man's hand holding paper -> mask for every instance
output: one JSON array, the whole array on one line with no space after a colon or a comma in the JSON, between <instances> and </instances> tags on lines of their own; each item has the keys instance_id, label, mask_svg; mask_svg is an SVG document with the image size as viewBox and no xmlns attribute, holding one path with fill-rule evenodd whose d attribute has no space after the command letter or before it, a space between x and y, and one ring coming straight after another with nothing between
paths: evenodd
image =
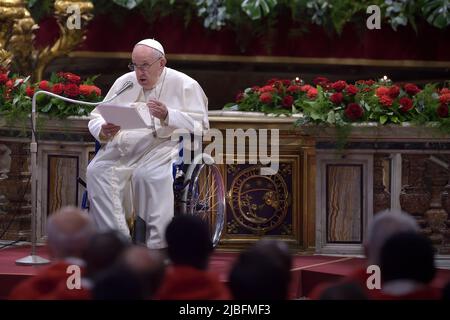
<instances>
[{"instance_id":1,"label":"man's hand holding paper","mask_svg":"<svg viewBox=\"0 0 450 320\"><path fill-rule=\"evenodd\" d=\"M121 127L111 123L106 123L101 126L101 130L100 132L101 138L105 138L105 140L108 140L115 136L117 133L121 128Z\"/></svg>"}]
</instances>

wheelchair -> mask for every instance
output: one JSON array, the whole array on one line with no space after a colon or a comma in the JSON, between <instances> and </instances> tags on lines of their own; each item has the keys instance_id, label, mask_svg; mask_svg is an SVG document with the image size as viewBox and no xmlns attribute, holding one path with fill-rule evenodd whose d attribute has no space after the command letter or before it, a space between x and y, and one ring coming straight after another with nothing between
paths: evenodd
<instances>
[{"instance_id":1,"label":"wheelchair","mask_svg":"<svg viewBox=\"0 0 450 320\"><path fill-rule=\"evenodd\" d=\"M173 164L173 174L174 182L173 186L174 196L174 210L175 214L184 214L197 216L206 222L209 228L212 243L215 248L219 243L224 225L225 213L225 190L222 175L219 168L215 163L211 156L202 153L196 156L190 164L186 164L182 161L184 149L180 148L178 161ZM145 224L142 219L136 216L132 229L132 237L135 242L140 243L145 243ZM86 182L78 177L78 182L86 189L83 193L81 207L85 210L89 211L89 201L86 186ZM95 148L95 154L101 148L100 142L96 141Z\"/></svg>"}]
</instances>

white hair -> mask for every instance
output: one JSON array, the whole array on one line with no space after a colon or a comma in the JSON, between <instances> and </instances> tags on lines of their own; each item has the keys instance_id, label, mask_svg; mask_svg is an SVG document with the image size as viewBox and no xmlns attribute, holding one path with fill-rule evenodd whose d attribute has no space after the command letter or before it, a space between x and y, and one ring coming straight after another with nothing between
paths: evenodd
<instances>
[{"instance_id":1,"label":"white hair","mask_svg":"<svg viewBox=\"0 0 450 320\"><path fill-rule=\"evenodd\" d=\"M385 242L393 235L402 232L419 232L420 228L415 218L409 214L400 210L386 210L375 215L369 228L366 244L368 264L379 264L380 251Z\"/></svg>"}]
</instances>

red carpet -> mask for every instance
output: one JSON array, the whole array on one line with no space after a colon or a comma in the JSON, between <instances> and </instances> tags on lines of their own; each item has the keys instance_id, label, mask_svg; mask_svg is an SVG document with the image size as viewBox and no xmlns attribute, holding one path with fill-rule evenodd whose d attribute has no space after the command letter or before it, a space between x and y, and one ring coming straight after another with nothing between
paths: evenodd
<instances>
[{"instance_id":1,"label":"red carpet","mask_svg":"<svg viewBox=\"0 0 450 320\"><path fill-rule=\"evenodd\" d=\"M292 278L290 294L290 298L299 298L308 295L315 286L322 282L333 281L347 275L354 269L364 265L364 259L359 258L347 257L299 255L294 255L292 273ZM30 247L25 246L21 247L9 248L0 251L0 299L4 299L8 294L12 287L22 280L35 274L43 266L19 266L15 264L16 260L24 257L30 254ZM237 257L238 253L223 252L219 251L212 256L210 264L210 270L219 274L222 281L226 282L228 273L234 261ZM450 280L450 270L439 269L436 277L433 282L433 286L441 288ZM46 247L38 247L37 254L48 259L48 252Z\"/></svg>"}]
</instances>

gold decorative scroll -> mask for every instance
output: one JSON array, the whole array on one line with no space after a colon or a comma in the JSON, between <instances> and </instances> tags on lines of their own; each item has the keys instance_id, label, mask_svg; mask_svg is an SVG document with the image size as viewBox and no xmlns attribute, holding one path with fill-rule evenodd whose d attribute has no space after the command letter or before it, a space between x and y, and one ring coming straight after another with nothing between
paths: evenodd
<instances>
[{"instance_id":1,"label":"gold decorative scroll","mask_svg":"<svg viewBox=\"0 0 450 320\"><path fill-rule=\"evenodd\" d=\"M85 40L85 28L88 23L93 17L91 13L93 9L93 4L88 0L80 0L62 1L56 0L54 5L55 9L55 15L60 31L60 36L53 45L45 48L37 55L37 64L33 76L36 81L40 81L45 68L54 58L67 54L74 49ZM70 29L66 27L67 20L72 13L68 13L67 10L71 6L77 6L80 8L81 22L81 29Z\"/></svg>"},{"instance_id":2,"label":"gold decorative scroll","mask_svg":"<svg viewBox=\"0 0 450 320\"><path fill-rule=\"evenodd\" d=\"M34 40L34 31L38 28L30 14L23 0L0 0L0 64L5 67L9 65L12 61L17 72L23 75L29 74L33 70L33 80L40 81L44 70L51 61L59 56L67 54L76 48L85 38L85 30L88 23L92 18L93 5L90 0L56 0L54 4L54 15L60 30L60 35L53 45L46 47L41 50L36 49L32 44ZM67 9L72 6L79 9L81 25L79 29L68 29L67 24L68 18L75 13L71 10Z\"/></svg>"}]
</instances>

